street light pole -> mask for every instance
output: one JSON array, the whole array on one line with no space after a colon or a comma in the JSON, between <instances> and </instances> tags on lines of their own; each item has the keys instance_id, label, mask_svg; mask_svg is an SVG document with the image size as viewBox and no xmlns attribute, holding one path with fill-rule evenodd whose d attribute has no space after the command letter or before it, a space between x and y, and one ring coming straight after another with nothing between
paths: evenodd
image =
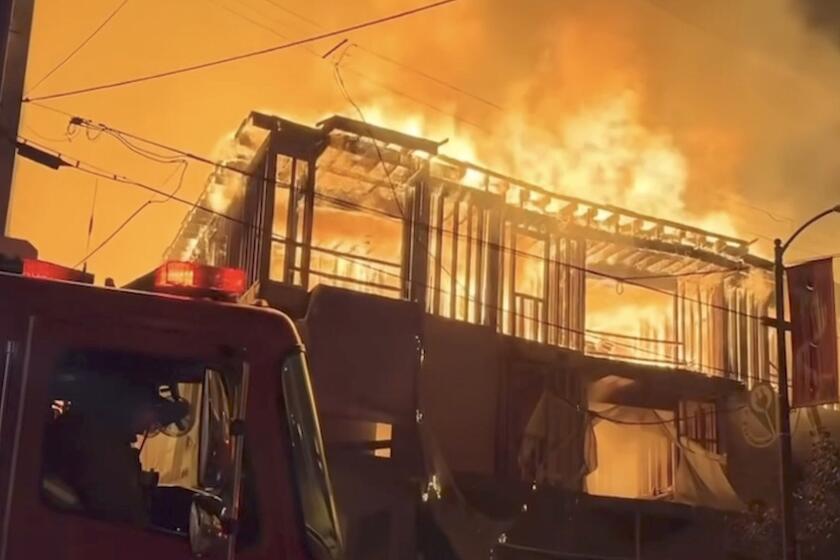
<instances>
[{"instance_id":1,"label":"street light pole","mask_svg":"<svg viewBox=\"0 0 840 560\"><path fill-rule=\"evenodd\" d=\"M794 511L792 475L792 454L790 420L789 383L788 383L786 335L791 326L785 321L784 286L784 254L794 240L808 227L815 222L832 213L840 213L840 204L816 215L797 229L784 244L781 239L774 239L774 262L777 348L778 392L780 424L779 428L780 474L780 492L781 496L783 560L797 560L796 534L796 527Z\"/></svg>"},{"instance_id":2,"label":"street light pole","mask_svg":"<svg viewBox=\"0 0 840 560\"><path fill-rule=\"evenodd\" d=\"M776 239L774 243L775 253L774 267L775 279L775 286L778 380L779 406L780 496L782 516L782 528L783 560L796 560L796 533L792 484L792 452L790 426L790 406L788 392L786 334L784 296L784 269L783 258L785 250L781 239Z\"/></svg>"}]
</instances>

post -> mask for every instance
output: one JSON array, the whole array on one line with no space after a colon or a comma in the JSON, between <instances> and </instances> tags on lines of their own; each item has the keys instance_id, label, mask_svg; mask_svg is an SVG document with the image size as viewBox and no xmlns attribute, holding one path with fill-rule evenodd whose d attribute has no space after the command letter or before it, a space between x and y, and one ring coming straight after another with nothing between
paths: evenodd
<instances>
[{"instance_id":1,"label":"post","mask_svg":"<svg viewBox=\"0 0 840 560\"><path fill-rule=\"evenodd\" d=\"M0 200L0 235L8 233L12 194L12 185L17 136L26 67L34 0L8 0L0 5L0 133Z\"/></svg>"},{"instance_id":2,"label":"post","mask_svg":"<svg viewBox=\"0 0 840 560\"><path fill-rule=\"evenodd\" d=\"M783 258L785 249L780 239L776 239L774 269L775 279L777 351L779 404L780 498L782 521L783 560L796 560L796 533L792 485L792 460L790 422L790 407L788 390L785 311L784 298L784 269Z\"/></svg>"},{"instance_id":3,"label":"post","mask_svg":"<svg viewBox=\"0 0 840 560\"><path fill-rule=\"evenodd\" d=\"M407 265L409 282L408 291L408 299L417 303L422 310L427 310L427 300L432 290L436 291L437 285L429 286L428 271L430 266L436 266L432 262L430 233L431 207L431 198L429 182L429 163L424 161L421 175L414 181L411 208L411 222L409 227L411 235L404 249L411 252Z\"/></svg>"},{"instance_id":4,"label":"post","mask_svg":"<svg viewBox=\"0 0 840 560\"><path fill-rule=\"evenodd\" d=\"M635 560L641 560L642 556L641 535L641 530L642 526L641 515L640 511L637 510L635 513L634 535L635 547Z\"/></svg>"},{"instance_id":5,"label":"post","mask_svg":"<svg viewBox=\"0 0 840 560\"><path fill-rule=\"evenodd\" d=\"M780 472L780 497L782 518L783 560L797 560L796 534L791 473L792 461L790 419L790 406L788 394L787 360L786 349L786 331L790 328L785 320L784 289L784 253L797 237L812 224L833 213L840 213L840 203L819 213L803 224L783 243L779 238L774 240L774 266L776 311L777 353L779 392L779 408L780 424L779 428Z\"/></svg>"}]
</instances>

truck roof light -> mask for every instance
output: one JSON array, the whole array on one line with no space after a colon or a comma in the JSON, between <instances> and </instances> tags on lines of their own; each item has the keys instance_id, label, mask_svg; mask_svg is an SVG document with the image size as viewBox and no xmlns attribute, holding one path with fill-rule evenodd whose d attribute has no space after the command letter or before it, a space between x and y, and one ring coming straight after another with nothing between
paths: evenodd
<instances>
[{"instance_id":1,"label":"truck roof light","mask_svg":"<svg viewBox=\"0 0 840 560\"><path fill-rule=\"evenodd\" d=\"M88 273L45 261L35 259L23 258L21 274L27 277L51 279L91 284L94 282L94 276Z\"/></svg>"},{"instance_id":2,"label":"truck roof light","mask_svg":"<svg viewBox=\"0 0 840 560\"><path fill-rule=\"evenodd\" d=\"M210 295L219 295L237 297L243 294L246 290L246 277L244 271L238 269L212 266L189 262L174 261L165 263L156 270L154 276L154 286L156 291L168 292L187 296Z\"/></svg>"}]
</instances>

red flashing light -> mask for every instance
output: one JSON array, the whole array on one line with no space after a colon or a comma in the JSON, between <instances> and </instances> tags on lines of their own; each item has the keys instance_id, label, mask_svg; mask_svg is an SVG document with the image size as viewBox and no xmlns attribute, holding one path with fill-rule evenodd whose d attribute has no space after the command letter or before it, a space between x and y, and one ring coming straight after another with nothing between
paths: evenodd
<instances>
[{"instance_id":1,"label":"red flashing light","mask_svg":"<svg viewBox=\"0 0 840 560\"><path fill-rule=\"evenodd\" d=\"M25 258L21 260L23 264L22 271L22 275L26 277L40 278L92 284L95 280L92 274L44 261Z\"/></svg>"},{"instance_id":2,"label":"red flashing light","mask_svg":"<svg viewBox=\"0 0 840 560\"><path fill-rule=\"evenodd\" d=\"M213 294L229 296L241 296L246 290L246 277L244 271L232 268L216 267L188 262L176 262L167 262L155 271L154 285L156 290L177 293L184 295L198 295Z\"/></svg>"}]
</instances>

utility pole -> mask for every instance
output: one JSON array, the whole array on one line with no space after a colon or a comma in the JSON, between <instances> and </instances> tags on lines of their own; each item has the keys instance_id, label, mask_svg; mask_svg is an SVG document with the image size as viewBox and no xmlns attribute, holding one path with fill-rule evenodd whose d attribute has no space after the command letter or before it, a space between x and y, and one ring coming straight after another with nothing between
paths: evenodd
<instances>
[{"instance_id":1,"label":"utility pole","mask_svg":"<svg viewBox=\"0 0 840 560\"><path fill-rule=\"evenodd\" d=\"M784 254L794 240L808 227L817 221L833 213L840 213L840 204L818 214L803 224L783 243L781 239L775 239L774 245L775 300L776 308L777 358L780 425L779 429L780 471L780 490L782 517L782 543L784 560L797 560L796 525L794 511L792 475L792 459L789 390L787 360L787 333L791 328L791 324L785 321L784 283L785 279Z\"/></svg>"},{"instance_id":2,"label":"utility pole","mask_svg":"<svg viewBox=\"0 0 840 560\"><path fill-rule=\"evenodd\" d=\"M28 52L34 5L34 0L6 0L0 3L0 120L0 236L8 233L10 217L15 154Z\"/></svg>"}]
</instances>

